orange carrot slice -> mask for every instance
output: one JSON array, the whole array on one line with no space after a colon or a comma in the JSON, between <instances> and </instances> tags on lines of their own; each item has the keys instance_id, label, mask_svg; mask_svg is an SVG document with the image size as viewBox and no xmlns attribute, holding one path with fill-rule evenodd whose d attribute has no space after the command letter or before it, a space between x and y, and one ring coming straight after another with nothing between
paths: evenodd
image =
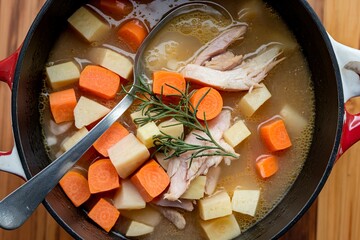
<instances>
[{"instance_id":1,"label":"orange carrot slice","mask_svg":"<svg viewBox=\"0 0 360 240\"><path fill-rule=\"evenodd\" d=\"M216 89L209 87L204 87L199 89L191 96L190 101L192 107L191 109L193 110L197 108L196 117L201 120L210 120L214 118L219 115L223 107L223 100L221 95Z\"/></svg>"},{"instance_id":2,"label":"orange carrot slice","mask_svg":"<svg viewBox=\"0 0 360 240\"><path fill-rule=\"evenodd\" d=\"M120 187L119 178L118 174L115 167L113 166L112 162L108 159L100 159L91 164L88 170L88 179L89 187L90 191L92 194L111 190Z\"/></svg>"},{"instance_id":3,"label":"orange carrot slice","mask_svg":"<svg viewBox=\"0 0 360 240\"><path fill-rule=\"evenodd\" d=\"M88 215L91 219L101 227L108 233L115 224L120 215L120 212L111 204L104 199L102 197L94 206L89 212Z\"/></svg>"},{"instance_id":4,"label":"orange carrot slice","mask_svg":"<svg viewBox=\"0 0 360 240\"><path fill-rule=\"evenodd\" d=\"M183 93L184 93L186 89L186 83L185 79L182 74L174 72L162 71L155 71L153 74L153 92L156 94L161 94L165 96L180 96L182 92Z\"/></svg>"},{"instance_id":5,"label":"orange carrot slice","mask_svg":"<svg viewBox=\"0 0 360 240\"><path fill-rule=\"evenodd\" d=\"M74 120L74 109L77 103L76 97L74 89L68 89L62 91L50 93L49 95L50 109L56 123L60 123Z\"/></svg>"},{"instance_id":6,"label":"orange carrot slice","mask_svg":"<svg viewBox=\"0 0 360 240\"><path fill-rule=\"evenodd\" d=\"M256 168L261 177L265 179L266 178L270 177L275 174L278 170L278 160L274 157L276 156L268 155L266 156L261 156L256 162Z\"/></svg>"},{"instance_id":7,"label":"orange carrot slice","mask_svg":"<svg viewBox=\"0 0 360 240\"><path fill-rule=\"evenodd\" d=\"M106 99L112 99L115 97L120 85L120 77L116 74L109 70L99 66L91 65L87 65L80 75L79 85L82 90L87 91L99 97Z\"/></svg>"},{"instance_id":8,"label":"orange carrot slice","mask_svg":"<svg viewBox=\"0 0 360 240\"><path fill-rule=\"evenodd\" d=\"M116 122L98 139L97 139L93 145L96 150L105 157L109 156L107 150L119 141L124 137L129 134L128 130L124 127L118 122Z\"/></svg>"},{"instance_id":9,"label":"orange carrot slice","mask_svg":"<svg viewBox=\"0 0 360 240\"><path fill-rule=\"evenodd\" d=\"M128 15L133 10L133 6L131 2L127 0L100 0L100 8L106 11L121 17Z\"/></svg>"},{"instance_id":10,"label":"orange carrot slice","mask_svg":"<svg viewBox=\"0 0 360 240\"><path fill-rule=\"evenodd\" d=\"M279 119L272 122L266 124L260 127L260 134L265 144L269 150L273 152L276 151L283 150L290 147L292 144L284 123L283 119Z\"/></svg>"},{"instance_id":11,"label":"orange carrot slice","mask_svg":"<svg viewBox=\"0 0 360 240\"><path fill-rule=\"evenodd\" d=\"M147 163L140 169L131 177L131 181L135 186L139 192L146 202L149 202L162 193L170 183L170 178L161 166L154 160L151 160Z\"/></svg>"},{"instance_id":12,"label":"orange carrot slice","mask_svg":"<svg viewBox=\"0 0 360 240\"><path fill-rule=\"evenodd\" d=\"M145 38L147 36L148 32L145 26L140 20L134 19L133 19L121 25L117 33L119 38L127 44L130 49L134 52L136 52Z\"/></svg>"},{"instance_id":13,"label":"orange carrot slice","mask_svg":"<svg viewBox=\"0 0 360 240\"><path fill-rule=\"evenodd\" d=\"M71 170L65 174L59 182L60 185L65 193L74 205L77 207L81 205L88 200L91 194L89 188L87 179L79 172L72 170Z\"/></svg>"}]
</instances>

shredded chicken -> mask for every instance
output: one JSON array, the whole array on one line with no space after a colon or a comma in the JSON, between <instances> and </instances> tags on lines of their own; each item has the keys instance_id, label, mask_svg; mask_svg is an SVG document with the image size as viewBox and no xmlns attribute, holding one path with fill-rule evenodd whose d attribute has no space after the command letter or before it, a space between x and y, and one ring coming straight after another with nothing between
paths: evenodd
<instances>
[{"instance_id":1,"label":"shredded chicken","mask_svg":"<svg viewBox=\"0 0 360 240\"><path fill-rule=\"evenodd\" d=\"M230 45L237 40L242 39L244 34L245 34L247 29L247 25L239 25L234 27L233 27L223 32L218 36L206 45L204 50L197 56L194 62L194 64L199 65L201 65L212 57L220 54L225 52Z\"/></svg>"},{"instance_id":2,"label":"shredded chicken","mask_svg":"<svg viewBox=\"0 0 360 240\"><path fill-rule=\"evenodd\" d=\"M171 180L169 190L163 197L171 201L177 201L186 190L192 180L196 178L197 176L206 174L211 166L216 166L225 158L222 156L210 156L194 158L190 163L190 157L193 151L188 151L180 156L169 159L168 172ZM216 142L226 150L236 155L237 155L232 147L225 142L222 138L223 132L227 130L230 126L231 112L227 110L223 110L216 118L208 122L209 131ZM188 134L185 140L188 143L199 145L212 144L210 142L199 140L194 133L206 138L207 138L206 133L195 130ZM214 150L208 150L203 153L211 155ZM225 157L226 163L234 159L230 157Z\"/></svg>"},{"instance_id":3,"label":"shredded chicken","mask_svg":"<svg viewBox=\"0 0 360 240\"><path fill-rule=\"evenodd\" d=\"M345 65L345 69L347 69L353 71L358 74L360 75L360 62L356 61L352 61L350 62Z\"/></svg>"},{"instance_id":4,"label":"shredded chicken","mask_svg":"<svg viewBox=\"0 0 360 240\"><path fill-rule=\"evenodd\" d=\"M226 71L221 71L194 64L190 64L186 65L182 72L184 76L192 81L216 88L216 89L230 91L235 91L250 90L255 87L266 77L268 72L275 66L285 58L279 59L276 58L282 53L280 46L276 45L268 47L255 56L249 57L243 61L241 65L232 70Z\"/></svg>"},{"instance_id":5,"label":"shredded chicken","mask_svg":"<svg viewBox=\"0 0 360 240\"><path fill-rule=\"evenodd\" d=\"M212 58L211 59L210 61L206 61L205 63L205 67L211 68L217 70L225 71L226 70L230 70L241 64L243 57L242 55L234 55L232 52L228 51L224 53L216 56Z\"/></svg>"},{"instance_id":6,"label":"shredded chicken","mask_svg":"<svg viewBox=\"0 0 360 240\"><path fill-rule=\"evenodd\" d=\"M166 218L172 223L179 229L184 229L186 225L186 221L183 215L177 211L169 208L160 207L156 207L157 210Z\"/></svg>"},{"instance_id":7,"label":"shredded chicken","mask_svg":"<svg viewBox=\"0 0 360 240\"><path fill-rule=\"evenodd\" d=\"M176 201L171 201L166 199L165 200L163 195L160 196L152 201L155 205L165 207L177 208L182 209L186 211L193 211L194 207L192 202L191 200L183 199Z\"/></svg>"}]
</instances>

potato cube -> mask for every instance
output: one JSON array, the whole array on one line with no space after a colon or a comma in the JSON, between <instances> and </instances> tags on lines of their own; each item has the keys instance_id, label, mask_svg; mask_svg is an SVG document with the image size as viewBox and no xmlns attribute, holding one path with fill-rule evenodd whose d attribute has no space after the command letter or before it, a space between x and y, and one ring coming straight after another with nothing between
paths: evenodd
<instances>
[{"instance_id":1,"label":"potato cube","mask_svg":"<svg viewBox=\"0 0 360 240\"><path fill-rule=\"evenodd\" d=\"M198 177L191 181L191 182L188 188L183 194L180 198L187 199L196 200L200 199L204 196L206 180L206 176L198 176Z\"/></svg>"},{"instance_id":2,"label":"potato cube","mask_svg":"<svg viewBox=\"0 0 360 240\"><path fill-rule=\"evenodd\" d=\"M113 199L114 206L118 209L140 209L145 208L146 204L144 200L141 196L136 187L132 184L130 180L126 179L121 181L121 186L116 192Z\"/></svg>"},{"instance_id":3,"label":"potato cube","mask_svg":"<svg viewBox=\"0 0 360 240\"><path fill-rule=\"evenodd\" d=\"M153 232L154 228L154 227L148 225L132 220L124 218L121 218L118 224L117 223L118 229L122 234L123 234L128 237L135 237L144 235ZM122 216L122 211L121 214Z\"/></svg>"},{"instance_id":4,"label":"potato cube","mask_svg":"<svg viewBox=\"0 0 360 240\"><path fill-rule=\"evenodd\" d=\"M104 36L110 29L109 25L101 20L98 16L95 15L95 13L88 9L84 7L80 7L74 14L68 18L68 21L74 29L78 31L87 41L92 42L97 41L103 38Z\"/></svg>"},{"instance_id":5,"label":"potato cube","mask_svg":"<svg viewBox=\"0 0 360 240\"><path fill-rule=\"evenodd\" d=\"M244 122L240 120L240 121L237 122L232 126L224 132L223 137L226 142L233 147L235 147L239 144L251 134L251 133L244 123Z\"/></svg>"},{"instance_id":6,"label":"potato cube","mask_svg":"<svg viewBox=\"0 0 360 240\"><path fill-rule=\"evenodd\" d=\"M158 125L160 131L175 138L181 138L183 134L184 130L184 125L175 119L173 118L171 119L163 122Z\"/></svg>"},{"instance_id":7,"label":"potato cube","mask_svg":"<svg viewBox=\"0 0 360 240\"><path fill-rule=\"evenodd\" d=\"M97 64L114 72L121 76L123 78L127 79L131 78L132 73L133 69L133 65L131 61L126 57L121 54L109 49L103 48L95 48L90 51L90 53L89 57L92 62Z\"/></svg>"},{"instance_id":8,"label":"potato cube","mask_svg":"<svg viewBox=\"0 0 360 240\"><path fill-rule=\"evenodd\" d=\"M271 96L271 94L263 83L260 84L261 87L255 88L250 92L249 92L243 96L239 103L239 107L242 113L249 117L253 115L257 109L259 109Z\"/></svg>"},{"instance_id":9,"label":"potato cube","mask_svg":"<svg viewBox=\"0 0 360 240\"><path fill-rule=\"evenodd\" d=\"M283 107L280 111L280 115L282 116L286 126L289 132L289 134L298 134L302 131L304 130L308 123L307 119L303 116L297 111L287 104L283 106Z\"/></svg>"},{"instance_id":10,"label":"potato cube","mask_svg":"<svg viewBox=\"0 0 360 240\"><path fill-rule=\"evenodd\" d=\"M199 201L199 211L201 219L206 220L208 220L220 217L226 216L232 214L232 208L230 198L227 192L225 191L220 191L212 195L207 197L200 200Z\"/></svg>"},{"instance_id":11,"label":"potato cube","mask_svg":"<svg viewBox=\"0 0 360 240\"><path fill-rule=\"evenodd\" d=\"M88 130L84 127L74 133L72 136L63 142L61 148L63 151L67 151L82 139L88 132Z\"/></svg>"},{"instance_id":12,"label":"potato cube","mask_svg":"<svg viewBox=\"0 0 360 240\"><path fill-rule=\"evenodd\" d=\"M150 122L146 124L137 129L137 132L136 137L148 148L150 148L154 146L153 139L154 136L159 135L161 134L159 130L159 129L154 122Z\"/></svg>"},{"instance_id":13,"label":"potato cube","mask_svg":"<svg viewBox=\"0 0 360 240\"><path fill-rule=\"evenodd\" d=\"M74 62L70 61L69 62L58 64L48 67L46 67L46 73L50 84L53 90L56 90L63 87L74 83L78 80L80 76L80 72L78 67Z\"/></svg>"},{"instance_id":14,"label":"potato cube","mask_svg":"<svg viewBox=\"0 0 360 240\"><path fill-rule=\"evenodd\" d=\"M79 129L92 123L100 119L105 116L109 111L110 113L110 109L94 101L83 96L81 96L74 110L75 126Z\"/></svg>"},{"instance_id":15,"label":"potato cube","mask_svg":"<svg viewBox=\"0 0 360 240\"><path fill-rule=\"evenodd\" d=\"M128 237L132 237L141 236L147 234L148 234L154 231L154 227L146 225L145 224L134 221L131 221L131 222L125 234Z\"/></svg>"},{"instance_id":16,"label":"potato cube","mask_svg":"<svg viewBox=\"0 0 360 240\"><path fill-rule=\"evenodd\" d=\"M232 199L232 207L233 211L234 211L252 216L254 216L256 212L256 210L260 195L260 191L258 190L250 190L236 189L234 192Z\"/></svg>"},{"instance_id":17,"label":"potato cube","mask_svg":"<svg viewBox=\"0 0 360 240\"><path fill-rule=\"evenodd\" d=\"M149 158L150 154L148 150L145 145L140 142L132 133L130 133L110 148L108 149L109 157L116 169L118 173L121 178L127 178L131 174L139 167Z\"/></svg>"},{"instance_id":18,"label":"potato cube","mask_svg":"<svg viewBox=\"0 0 360 240\"><path fill-rule=\"evenodd\" d=\"M162 216L160 212L149 206L144 207L146 208L135 210L125 210L121 211L121 215L135 221L154 227L156 227L160 222L162 218Z\"/></svg>"},{"instance_id":19,"label":"potato cube","mask_svg":"<svg viewBox=\"0 0 360 240\"><path fill-rule=\"evenodd\" d=\"M206 234L207 238L210 240L226 240L233 239L241 234L241 231L239 226L233 214L227 216L211 220L205 221L201 221L200 224Z\"/></svg>"}]
</instances>

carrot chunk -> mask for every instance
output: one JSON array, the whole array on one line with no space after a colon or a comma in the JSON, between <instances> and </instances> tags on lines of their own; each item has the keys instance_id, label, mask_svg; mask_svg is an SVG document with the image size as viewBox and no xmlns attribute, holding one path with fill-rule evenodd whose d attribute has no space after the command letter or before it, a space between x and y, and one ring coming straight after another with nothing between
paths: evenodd
<instances>
[{"instance_id":1,"label":"carrot chunk","mask_svg":"<svg viewBox=\"0 0 360 240\"><path fill-rule=\"evenodd\" d=\"M136 52L145 38L147 36L148 32L145 26L140 20L134 19L133 19L121 25L117 33L120 40L121 39L126 44L127 44L130 49L134 52Z\"/></svg>"},{"instance_id":2,"label":"carrot chunk","mask_svg":"<svg viewBox=\"0 0 360 240\"><path fill-rule=\"evenodd\" d=\"M101 227L108 233L115 224L120 215L120 212L111 204L101 197L100 199L89 212L88 215L91 219Z\"/></svg>"},{"instance_id":3,"label":"carrot chunk","mask_svg":"<svg viewBox=\"0 0 360 240\"><path fill-rule=\"evenodd\" d=\"M108 157L109 155L107 150L114 145L124 137L129 134L128 130L124 127L118 122L116 122L98 139L97 139L93 145L96 150L105 157Z\"/></svg>"},{"instance_id":4,"label":"carrot chunk","mask_svg":"<svg viewBox=\"0 0 360 240\"><path fill-rule=\"evenodd\" d=\"M284 123L283 119L278 119L278 120L268 123L260 127L260 134L265 144L271 152L282 150L283 150L290 147L292 144Z\"/></svg>"},{"instance_id":5,"label":"carrot chunk","mask_svg":"<svg viewBox=\"0 0 360 240\"><path fill-rule=\"evenodd\" d=\"M140 169L131 177L131 181L135 186L138 190L146 202L149 202L162 193L170 183L170 178L160 165L154 160L151 160L147 163Z\"/></svg>"},{"instance_id":6,"label":"carrot chunk","mask_svg":"<svg viewBox=\"0 0 360 240\"><path fill-rule=\"evenodd\" d=\"M50 93L49 96L50 108L53 116L56 123L60 123L74 120L74 109L77 103L76 97L74 89L69 89L61 91Z\"/></svg>"},{"instance_id":7,"label":"carrot chunk","mask_svg":"<svg viewBox=\"0 0 360 240\"><path fill-rule=\"evenodd\" d=\"M165 96L176 96L180 95L185 92L186 84L185 78L184 78L182 74L174 72L162 71L155 71L153 74L153 92L156 94L161 94Z\"/></svg>"},{"instance_id":8,"label":"carrot chunk","mask_svg":"<svg viewBox=\"0 0 360 240\"><path fill-rule=\"evenodd\" d=\"M191 96L190 101L190 102L192 106L191 110L197 109L196 116L198 119L203 120L210 120L214 118L219 115L223 107L223 100L221 95L216 89L209 87L204 87L199 89Z\"/></svg>"},{"instance_id":9,"label":"carrot chunk","mask_svg":"<svg viewBox=\"0 0 360 240\"><path fill-rule=\"evenodd\" d=\"M133 10L133 6L131 2L127 0L100 0L100 5L101 9L121 17L128 15Z\"/></svg>"},{"instance_id":10,"label":"carrot chunk","mask_svg":"<svg viewBox=\"0 0 360 240\"><path fill-rule=\"evenodd\" d=\"M85 69L81 72L79 81L79 85L82 90L87 91L99 97L106 99L112 99L115 97L120 85L120 78L118 75L107 69L102 67L93 65L85 66Z\"/></svg>"},{"instance_id":11,"label":"carrot chunk","mask_svg":"<svg viewBox=\"0 0 360 240\"><path fill-rule=\"evenodd\" d=\"M256 168L261 177L265 179L275 174L278 170L278 160L274 157L276 156L269 155L265 156L262 156L256 160Z\"/></svg>"},{"instance_id":12,"label":"carrot chunk","mask_svg":"<svg viewBox=\"0 0 360 240\"><path fill-rule=\"evenodd\" d=\"M63 190L68 197L75 206L77 207L81 205L88 200L91 194L90 193L88 182L86 178L79 172L72 170L65 174L59 182L60 185Z\"/></svg>"},{"instance_id":13,"label":"carrot chunk","mask_svg":"<svg viewBox=\"0 0 360 240\"><path fill-rule=\"evenodd\" d=\"M88 170L88 179L89 187L90 191L92 194L111 190L120 187L119 178L119 177L115 168L112 163L109 159L101 159L91 164Z\"/></svg>"}]
</instances>

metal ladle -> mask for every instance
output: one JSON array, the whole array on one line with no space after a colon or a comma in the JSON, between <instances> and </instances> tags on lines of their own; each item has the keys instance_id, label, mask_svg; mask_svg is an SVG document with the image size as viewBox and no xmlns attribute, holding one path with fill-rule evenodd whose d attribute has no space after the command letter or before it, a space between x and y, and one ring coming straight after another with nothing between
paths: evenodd
<instances>
[{"instance_id":1,"label":"metal ladle","mask_svg":"<svg viewBox=\"0 0 360 240\"><path fill-rule=\"evenodd\" d=\"M158 32L171 20L177 16L197 10L220 14L231 19L231 15L221 6L215 3L209 2L194 2L181 5L175 8L163 17L159 22L152 30L146 38L136 54L133 74L134 78L133 84L129 92L106 116L80 141L74 146L21 186L5 198L0 203L0 227L6 229L15 229L21 226L31 215L38 206L45 198L48 193L55 187L67 171L71 169L80 158L107 129L130 107L134 99L132 96L136 91L136 87L140 74L144 72L144 54L147 46Z\"/></svg>"}]
</instances>

